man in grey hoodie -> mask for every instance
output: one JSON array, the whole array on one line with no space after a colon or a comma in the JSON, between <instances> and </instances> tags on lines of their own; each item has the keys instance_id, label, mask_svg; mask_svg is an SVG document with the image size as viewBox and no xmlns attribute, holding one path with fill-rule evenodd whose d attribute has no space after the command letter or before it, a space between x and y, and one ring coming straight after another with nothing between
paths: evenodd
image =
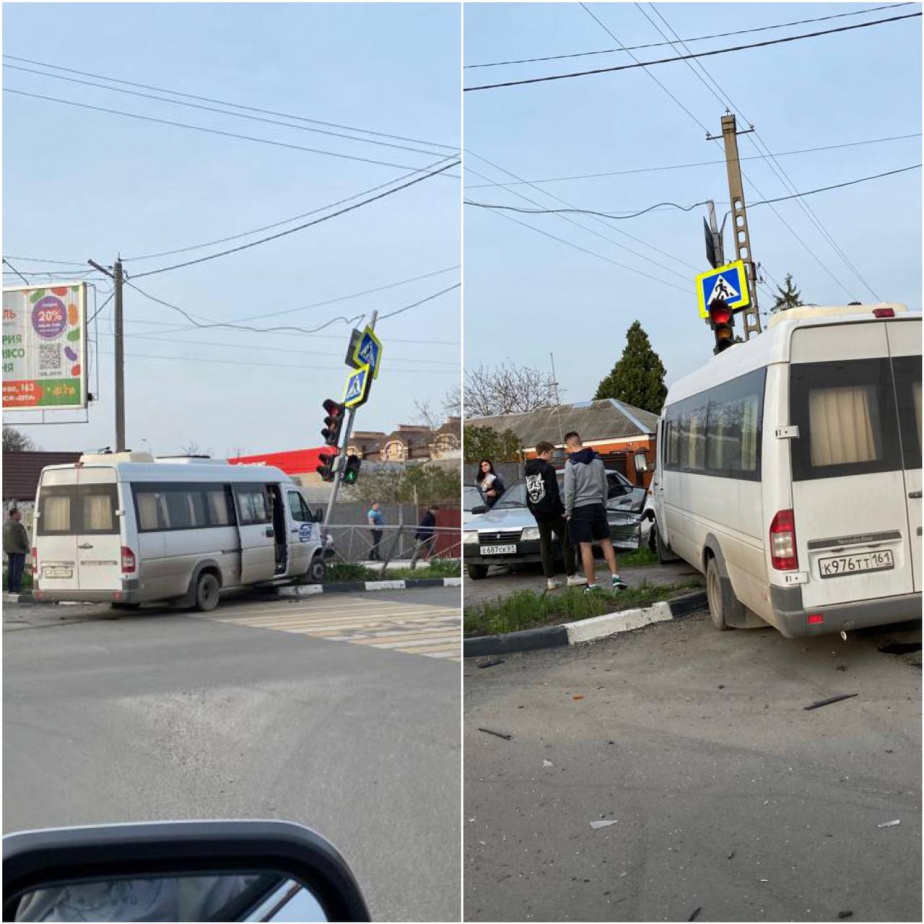
<instances>
[{"instance_id":1,"label":"man in grey hoodie","mask_svg":"<svg viewBox=\"0 0 924 924\"><path fill-rule=\"evenodd\" d=\"M578 432L571 432L565 435L565 447L569 454L565 469L564 485L565 493L565 515L569 522L571 539L580 546L583 569L587 580L584 593L596 591L593 549L593 542L599 544L612 575L612 586L614 590L624 590L628 588L619 576L615 552L611 542L606 509L606 502L608 493L606 472L602 461L593 449L584 448Z\"/></svg>"}]
</instances>

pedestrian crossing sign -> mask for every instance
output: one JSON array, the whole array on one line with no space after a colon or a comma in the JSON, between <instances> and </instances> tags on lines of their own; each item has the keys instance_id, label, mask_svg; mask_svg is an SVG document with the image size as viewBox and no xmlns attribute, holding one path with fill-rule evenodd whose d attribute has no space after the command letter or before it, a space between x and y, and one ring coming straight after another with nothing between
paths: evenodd
<instances>
[{"instance_id":1,"label":"pedestrian crossing sign","mask_svg":"<svg viewBox=\"0 0 924 924\"><path fill-rule=\"evenodd\" d=\"M739 260L696 276L696 283L700 317L709 319L708 306L721 298L733 312L746 308L751 304L746 269L743 261Z\"/></svg>"},{"instance_id":2,"label":"pedestrian crossing sign","mask_svg":"<svg viewBox=\"0 0 924 924\"><path fill-rule=\"evenodd\" d=\"M365 403L368 399L372 378L373 378L369 364L365 364L349 375L346 386L342 404L348 408L356 408Z\"/></svg>"},{"instance_id":3,"label":"pedestrian crossing sign","mask_svg":"<svg viewBox=\"0 0 924 924\"><path fill-rule=\"evenodd\" d=\"M375 335L371 328L367 326L362 333L355 347L353 354L353 364L357 369L362 365L369 365L373 379L378 377L383 350L383 346L381 342Z\"/></svg>"}]
</instances>

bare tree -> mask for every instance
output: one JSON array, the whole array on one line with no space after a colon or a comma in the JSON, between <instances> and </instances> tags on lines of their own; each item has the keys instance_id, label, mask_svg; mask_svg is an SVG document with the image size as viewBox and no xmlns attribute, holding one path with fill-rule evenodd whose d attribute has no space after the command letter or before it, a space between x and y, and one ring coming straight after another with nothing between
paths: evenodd
<instances>
[{"instance_id":1,"label":"bare tree","mask_svg":"<svg viewBox=\"0 0 924 924\"><path fill-rule=\"evenodd\" d=\"M444 396L443 401L442 408L447 417L461 417L462 413L462 406L461 387L458 385L449 389Z\"/></svg>"},{"instance_id":2,"label":"bare tree","mask_svg":"<svg viewBox=\"0 0 924 924\"><path fill-rule=\"evenodd\" d=\"M3 452L16 452L35 451L37 448L32 439L26 434L11 427L4 426L2 430L2 448Z\"/></svg>"},{"instance_id":3,"label":"bare tree","mask_svg":"<svg viewBox=\"0 0 924 924\"><path fill-rule=\"evenodd\" d=\"M448 390L441 400L440 408L441 414L434 411L432 405L429 401L421 402L416 400L414 404L416 417L419 422L433 431L440 429L448 417L461 417L461 388L457 386Z\"/></svg>"},{"instance_id":4,"label":"bare tree","mask_svg":"<svg viewBox=\"0 0 924 924\"><path fill-rule=\"evenodd\" d=\"M465 379L464 404L466 417L480 417L529 412L538 409L556 406L556 387L550 373L527 367L519 367L511 364L491 369L481 364L477 369L466 372Z\"/></svg>"},{"instance_id":5,"label":"bare tree","mask_svg":"<svg viewBox=\"0 0 924 924\"><path fill-rule=\"evenodd\" d=\"M185 456L211 456L211 448L207 449L203 449L194 439L188 443L181 445L180 449L180 453Z\"/></svg>"}]
</instances>

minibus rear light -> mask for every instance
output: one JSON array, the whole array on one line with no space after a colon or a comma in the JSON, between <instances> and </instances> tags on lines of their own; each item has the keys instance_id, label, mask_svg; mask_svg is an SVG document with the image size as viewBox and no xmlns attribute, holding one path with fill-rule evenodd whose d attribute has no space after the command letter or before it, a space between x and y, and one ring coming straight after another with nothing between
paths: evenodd
<instances>
[{"instance_id":1,"label":"minibus rear light","mask_svg":"<svg viewBox=\"0 0 924 924\"><path fill-rule=\"evenodd\" d=\"M38 563L37 548L32 546L31 553L31 572L33 576L38 575L39 571L38 567Z\"/></svg>"},{"instance_id":2,"label":"minibus rear light","mask_svg":"<svg viewBox=\"0 0 924 924\"><path fill-rule=\"evenodd\" d=\"M874 317L879 318L890 318L895 316L895 312L893 308L874 308L873 311Z\"/></svg>"},{"instance_id":3,"label":"minibus rear light","mask_svg":"<svg viewBox=\"0 0 924 924\"><path fill-rule=\"evenodd\" d=\"M807 618L807 623L810 625L822 624L824 622L824 618L823 614L817 613L815 614L809 614Z\"/></svg>"},{"instance_id":4,"label":"minibus rear light","mask_svg":"<svg viewBox=\"0 0 924 924\"><path fill-rule=\"evenodd\" d=\"M775 570L782 571L799 570L794 521L794 515L791 509L777 511L771 523L769 535L772 566Z\"/></svg>"},{"instance_id":5,"label":"minibus rear light","mask_svg":"<svg viewBox=\"0 0 924 924\"><path fill-rule=\"evenodd\" d=\"M130 548L122 546L121 551L121 568L123 573L134 573L136 569L136 558L134 553Z\"/></svg>"}]
</instances>

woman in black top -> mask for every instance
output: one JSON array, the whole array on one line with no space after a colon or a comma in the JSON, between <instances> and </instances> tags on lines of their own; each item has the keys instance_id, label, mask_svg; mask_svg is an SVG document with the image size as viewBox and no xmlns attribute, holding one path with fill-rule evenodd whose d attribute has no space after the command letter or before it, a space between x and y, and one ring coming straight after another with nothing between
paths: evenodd
<instances>
[{"instance_id":1,"label":"woman in black top","mask_svg":"<svg viewBox=\"0 0 924 924\"><path fill-rule=\"evenodd\" d=\"M476 482L488 508L493 507L506 490L501 478L495 471L493 464L490 460L484 459L480 461Z\"/></svg>"}]
</instances>

